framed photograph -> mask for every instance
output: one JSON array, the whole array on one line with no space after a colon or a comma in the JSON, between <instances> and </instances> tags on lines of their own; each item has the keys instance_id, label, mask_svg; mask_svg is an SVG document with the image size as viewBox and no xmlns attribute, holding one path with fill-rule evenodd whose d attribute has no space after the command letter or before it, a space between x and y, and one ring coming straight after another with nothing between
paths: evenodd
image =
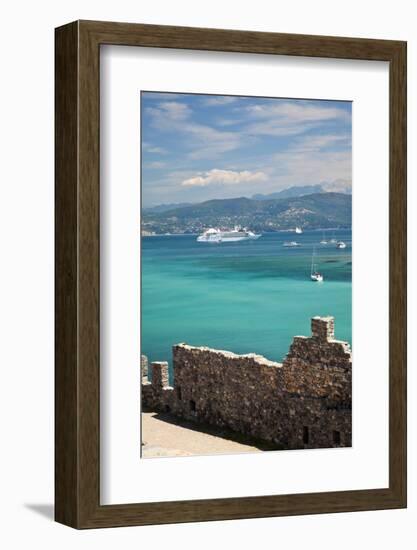
<instances>
[{"instance_id":1,"label":"framed photograph","mask_svg":"<svg viewBox=\"0 0 417 550\"><path fill-rule=\"evenodd\" d=\"M85 21L78 21L56 29L56 520L76 529L399 508L406 507L406 42Z\"/></svg>"}]
</instances>

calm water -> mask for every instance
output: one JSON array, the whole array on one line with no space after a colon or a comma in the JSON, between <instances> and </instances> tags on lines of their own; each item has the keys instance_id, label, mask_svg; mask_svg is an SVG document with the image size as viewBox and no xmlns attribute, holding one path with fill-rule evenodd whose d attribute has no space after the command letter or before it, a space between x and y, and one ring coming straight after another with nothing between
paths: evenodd
<instances>
[{"instance_id":1,"label":"calm water","mask_svg":"<svg viewBox=\"0 0 417 550\"><path fill-rule=\"evenodd\" d=\"M310 317L317 315L333 315L335 319L336 338L351 342L351 232L342 230L328 233L327 238L334 237L348 244L345 250L336 249L334 244L319 245L323 232L312 231L297 235L290 233L264 234L259 240L236 243L209 244L196 242L196 236L167 236L142 238L142 352L148 356L150 361L171 361L171 346L182 341L197 346L207 346L242 353L256 352L276 361L283 360L294 335L310 335ZM312 246L316 246L316 264L326 279L322 284L310 281ZM302 246L296 248L284 248L283 242L296 239Z\"/></svg>"}]
</instances>

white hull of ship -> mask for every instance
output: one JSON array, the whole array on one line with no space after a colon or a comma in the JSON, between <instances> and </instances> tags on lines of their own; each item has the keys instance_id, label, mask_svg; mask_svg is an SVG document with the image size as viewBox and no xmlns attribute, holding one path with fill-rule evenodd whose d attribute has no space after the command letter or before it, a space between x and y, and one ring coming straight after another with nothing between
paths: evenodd
<instances>
[{"instance_id":1,"label":"white hull of ship","mask_svg":"<svg viewBox=\"0 0 417 550\"><path fill-rule=\"evenodd\" d=\"M252 236L230 237L224 237L224 238L216 236L212 237L208 237L200 236L197 239L198 242L218 243L231 242L237 242L250 240L254 240L258 239L261 235L254 235Z\"/></svg>"}]
</instances>

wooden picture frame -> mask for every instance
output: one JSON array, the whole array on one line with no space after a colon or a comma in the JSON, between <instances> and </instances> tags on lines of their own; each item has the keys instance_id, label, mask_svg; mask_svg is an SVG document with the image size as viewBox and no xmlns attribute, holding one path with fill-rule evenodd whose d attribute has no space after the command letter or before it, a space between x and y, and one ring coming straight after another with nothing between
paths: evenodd
<instances>
[{"instance_id":1,"label":"wooden picture frame","mask_svg":"<svg viewBox=\"0 0 417 550\"><path fill-rule=\"evenodd\" d=\"M77 528L91 528L265 517L400 508L406 507L406 42L193 28L89 21L77 21L56 29L56 384L56 473L56 521ZM99 266L99 96L99 67L100 45L149 46L150 47L381 61L389 62L390 99L389 162L389 233L389 488L302 494L114 505L100 505L100 484L99 447L100 443Z\"/></svg>"}]
</instances>

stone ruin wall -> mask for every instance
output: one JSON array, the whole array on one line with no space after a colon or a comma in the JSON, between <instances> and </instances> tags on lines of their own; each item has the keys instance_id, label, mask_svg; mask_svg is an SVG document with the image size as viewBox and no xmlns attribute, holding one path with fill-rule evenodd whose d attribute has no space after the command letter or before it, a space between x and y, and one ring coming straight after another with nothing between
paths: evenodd
<instances>
[{"instance_id":1,"label":"stone ruin wall","mask_svg":"<svg viewBox=\"0 0 417 550\"><path fill-rule=\"evenodd\" d=\"M264 440L286 449L351 446L351 423L352 375L351 352L348 343L334 340L334 319L315 317L311 321L312 337L295 336L283 363L275 363L255 354L239 355L230 352L179 344L173 347L174 387L169 386L168 362L152 362L152 383L148 379L148 363L146 357L142 355L142 404L149 409L169 413L188 420L227 428L251 437Z\"/></svg>"}]
</instances>

